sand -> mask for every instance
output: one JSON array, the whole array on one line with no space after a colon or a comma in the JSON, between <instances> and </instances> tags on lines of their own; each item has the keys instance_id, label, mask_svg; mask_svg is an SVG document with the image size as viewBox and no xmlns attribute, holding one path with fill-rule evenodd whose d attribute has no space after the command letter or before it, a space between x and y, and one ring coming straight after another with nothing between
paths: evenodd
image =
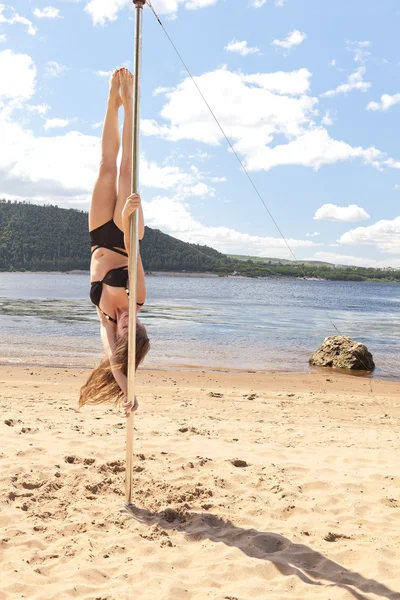
<instances>
[{"instance_id":1,"label":"sand","mask_svg":"<svg viewBox=\"0 0 400 600\"><path fill-rule=\"evenodd\" d=\"M0 488L2 510L0 515L1 599L62 600L69 598L108 600L204 600L297 599L351 600L400 599L400 383L373 381L373 394L367 380L327 372L305 375L140 371L139 384L140 411L135 418L134 509L124 512L125 417L109 407L88 407L76 412L77 392L88 371L2 366L0 372L1 451Z\"/></svg>"}]
</instances>

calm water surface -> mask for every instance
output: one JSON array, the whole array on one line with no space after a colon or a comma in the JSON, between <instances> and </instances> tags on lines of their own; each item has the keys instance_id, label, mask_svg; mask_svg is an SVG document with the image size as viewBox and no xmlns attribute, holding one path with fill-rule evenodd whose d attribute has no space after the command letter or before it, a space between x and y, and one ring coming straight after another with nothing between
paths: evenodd
<instances>
[{"instance_id":1,"label":"calm water surface","mask_svg":"<svg viewBox=\"0 0 400 600\"><path fill-rule=\"evenodd\" d=\"M373 354L377 365L375 376L400 380L400 285L388 284L287 280L149 276L147 280L147 301L140 317L147 328L153 347L146 361L147 366L213 366L234 369L308 371L308 357L327 336L336 334L330 319L342 333L365 343ZM92 366L101 356L98 319L95 308L89 301L89 276L81 274L37 273L0 273L0 363L54 364L72 366Z\"/></svg>"}]
</instances>

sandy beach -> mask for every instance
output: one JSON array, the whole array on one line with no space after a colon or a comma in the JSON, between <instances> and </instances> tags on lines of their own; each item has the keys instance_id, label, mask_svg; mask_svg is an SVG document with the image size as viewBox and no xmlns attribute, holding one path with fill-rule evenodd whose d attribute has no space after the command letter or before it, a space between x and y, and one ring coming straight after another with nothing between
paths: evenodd
<instances>
[{"instance_id":1,"label":"sandy beach","mask_svg":"<svg viewBox=\"0 0 400 600\"><path fill-rule=\"evenodd\" d=\"M327 372L303 375L208 372L140 371L138 388L140 410L135 418L134 509L124 512L125 419L122 413L108 406L76 409L78 390L89 372L84 370L1 366L0 370L1 450L1 492L0 541L2 570L1 599L58 600L68 598L99 600L209 600L291 599L356 600L400 599L400 383L373 380L371 393L369 380Z\"/></svg>"}]
</instances>

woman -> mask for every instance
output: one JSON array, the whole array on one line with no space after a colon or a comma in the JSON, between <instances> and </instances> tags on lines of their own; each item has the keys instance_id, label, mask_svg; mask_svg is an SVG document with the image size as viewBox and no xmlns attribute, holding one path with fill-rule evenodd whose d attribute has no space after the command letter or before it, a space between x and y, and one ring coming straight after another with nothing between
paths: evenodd
<instances>
[{"instance_id":1,"label":"woman","mask_svg":"<svg viewBox=\"0 0 400 600\"><path fill-rule=\"evenodd\" d=\"M132 162L133 76L127 69L121 68L114 72L111 78L107 109L103 129L101 147L101 160L98 178L94 186L89 215L89 229L92 249L90 298L96 306L100 322L101 336L106 356L93 371L80 392L79 406L89 403L96 404L113 400L117 402L123 398L126 416L137 409L137 399L132 406L127 397L128 327L128 287L129 225L130 217L135 210L139 210L139 241L144 237L144 222L140 196L130 194ZM150 346L145 327L136 318L136 370L149 350ZM146 292L143 266L139 253L138 262L137 293L137 313L145 302ZM118 111L122 104L124 109L124 119L122 139L122 153L119 176L117 172L117 158L120 146L118 122Z\"/></svg>"}]
</instances>

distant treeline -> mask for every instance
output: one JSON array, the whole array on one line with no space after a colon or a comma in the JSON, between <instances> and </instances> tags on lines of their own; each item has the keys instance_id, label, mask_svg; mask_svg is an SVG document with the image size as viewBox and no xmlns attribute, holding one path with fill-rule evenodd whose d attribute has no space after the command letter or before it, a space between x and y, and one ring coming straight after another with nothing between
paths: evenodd
<instances>
[{"instance_id":1,"label":"distant treeline","mask_svg":"<svg viewBox=\"0 0 400 600\"><path fill-rule=\"evenodd\" d=\"M65 209L50 205L37 205L26 202L14 202L0 199L0 271L55 271L88 270L90 266L90 243L88 231L88 216L86 212L73 209ZM218 274L222 276L236 274L251 277L316 277L332 280L364 281L371 280L400 281L400 270L389 270L358 267L337 267L326 265L289 262L261 262L256 259L239 260L235 258L231 258L209 247L183 242L158 230L146 227L145 236L141 244L141 253L145 271L205 272Z\"/></svg>"}]
</instances>

